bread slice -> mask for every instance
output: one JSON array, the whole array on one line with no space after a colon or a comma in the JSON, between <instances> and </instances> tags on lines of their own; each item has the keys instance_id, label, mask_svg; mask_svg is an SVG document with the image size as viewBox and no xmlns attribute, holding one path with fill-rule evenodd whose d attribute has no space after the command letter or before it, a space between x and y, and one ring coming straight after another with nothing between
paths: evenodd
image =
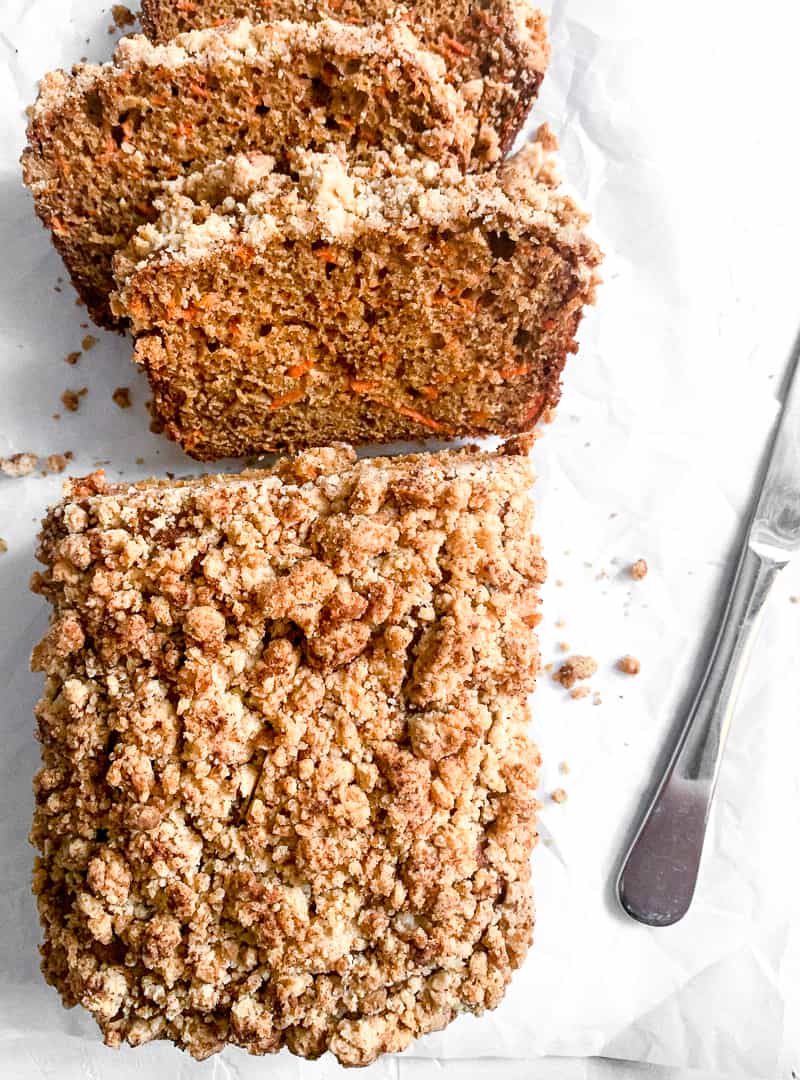
<instances>
[{"instance_id":1,"label":"bread slice","mask_svg":"<svg viewBox=\"0 0 800 1080\"><path fill-rule=\"evenodd\" d=\"M585 305L593 300L600 253L582 229L587 217L557 188L548 151L538 141L492 174L469 175L413 159L378 155L373 165L349 166L336 155L299 151L292 160L296 179L275 171L269 159L239 156L179 182L159 204L160 219L142 229L114 264L120 288L112 304L119 317L129 317L136 339L135 358L148 373L156 412L170 438L199 460L319 444L341 438L357 443L514 433L526 430L559 398L561 372Z\"/></svg>"},{"instance_id":2,"label":"bread slice","mask_svg":"<svg viewBox=\"0 0 800 1080\"><path fill-rule=\"evenodd\" d=\"M528 735L528 703L539 661L535 630L545 566L534 530L530 465L520 445L502 453L456 452L357 461L347 446L318 449L266 471L169 483L106 483L100 473L71 483L44 523L33 588L52 604L51 630L33 652L33 667L48 679L36 711L42 754L31 839L40 852L33 881L44 933L41 969L69 1007L79 1003L93 1014L110 1046L169 1039L200 1059L234 1043L257 1055L288 1049L311 1059L329 1050L345 1065L364 1065L467 1012L496 1008L532 941L531 855L534 844L538 754Z\"/></svg>"},{"instance_id":3,"label":"bread slice","mask_svg":"<svg viewBox=\"0 0 800 1080\"><path fill-rule=\"evenodd\" d=\"M545 17L526 0L410 0L404 7L395 0L142 0L142 22L146 33L155 41L165 42L178 33L246 15L254 21L283 19L312 20L329 15L348 23L395 22L407 20L426 47L438 52L445 60L456 84L466 91L481 120L479 144L484 152L498 158L508 150L519 131L544 75L549 57Z\"/></svg>"},{"instance_id":4,"label":"bread slice","mask_svg":"<svg viewBox=\"0 0 800 1080\"><path fill-rule=\"evenodd\" d=\"M472 150L475 125L457 92L445 80L442 59L423 50L406 26L361 28L326 20L312 25L287 23L255 27L245 20L235 25L188 34L167 45L155 46L141 35L121 40L112 64L77 66L71 74L59 70L44 77L28 130L29 144L23 155L24 177L34 196L36 206L94 320L105 326L116 325L108 307L112 256L140 225L153 218L152 199L166 179L178 177L229 154L256 149L273 154L277 170L286 166L288 152L296 146L321 149L339 142L357 159L377 147L401 146L408 152L467 163Z\"/></svg>"}]
</instances>

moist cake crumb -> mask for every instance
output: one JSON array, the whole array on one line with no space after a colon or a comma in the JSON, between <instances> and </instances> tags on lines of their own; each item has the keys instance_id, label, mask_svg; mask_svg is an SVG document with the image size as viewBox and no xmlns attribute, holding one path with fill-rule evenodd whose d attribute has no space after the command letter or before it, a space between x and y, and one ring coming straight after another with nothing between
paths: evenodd
<instances>
[{"instance_id":1,"label":"moist cake crumb","mask_svg":"<svg viewBox=\"0 0 800 1080\"><path fill-rule=\"evenodd\" d=\"M629 570L630 577L637 581L642 580L647 576L648 570L648 564L644 558L637 559L630 567Z\"/></svg>"},{"instance_id":2,"label":"moist cake crumb","mask_svg":"<svg viewBox=\"0 0 800 1080\"><path fill-rule=\"evenodd\" d=\"M129 387L121 387L116 388L113 392L112 399L117 406L122 409L130 408L132 404Z\"/></svg>"},{"instance_id":3,"label":"moist cake crumb","mask_svg":"<svg viewBox=\"0 0 800 1080\"><path fill-rule=\"evenodd\" d=\"M63 472L67 466L69 458L64 454L49 454L46 459L46 467L49 472L59 474Z\"/></svg>"},{"instance_id":4,"label":"moist cake crumb","mask_svg":"<svg viewBox=\"0 0 800 1080\"><path fill-rule=\"evenodd\" d=\"M626 655L619 659L616 665L617 669L621 672L630 675L636 675L640 673L641 667L640 661L632 655Z\"/></svg>"},{"instance_id":5,"label":"moist cake crumb","mask_svg":"<svg viewBox=\"0 0 800 1080\"><path fill-rule=\"evenodd\" d=\"M579 686L570 690L570 696L572 699L579 700L588 696L592 692L588 686Z\"/></svg>"},{"instance_id":6,"label":"moist cake crumb","mask_svg":"<svg viewBox=\"0 0 800 1080\"><path fill-rule=\"evenodd\" d=\"M123 29L133 25L136 20L136 16L127 6L120 4L114 4L111 8L111 13L116 29ZM177 0L178 3L186 4L186 0Z\"/></svg>"},{"instance_id":7,"label":"moist cake crumb","mask_svg":"<svg viewBox=\"0 0 800 1080\"><path fill-rule=\"evenodd\" d=\"M567 801L568 797L566 790L562 788L556 788L551 793L550 797L552 801L558 804L561 804Z\"/></svg>"},{"instance_id":8,"label":"moist cake crumb","mask_svg":"<svg viewBox=\"0 0 800 1080\"><path fill-rule=\"evenodd\" d=\"M533 530L530 463L509 445L496 455L473 450L359 460L346 445L316 449L263 471L169 482L108 483L101 470L71 482L44 522L32 588L52 603L51 629L33 652L32 667L48 676L36 713L44 764L35 781L36 805L31 840L39 850L34 885L44 932L42 970L69 1007L79 1003L93 1013L109 1046L167 1038L202 1059L232 1042L260 1055L286 1047L308 1058L329 1050L345 1065L363 1065L449 1023L459 1012L494 1008L530 946L533 918L529 880L535 825L538 755L526 732L539 652L528 621L536 612L545 568Z\"/></svg>"},{"instance_id":9,"label":"moist cake crumb","mask_svg":"<svg viewBox=\"0 0 800 1080\"><path fill-rule=\"evenodd\" d=\"M64 358L66 363L73 366L77 364L80 359L82 354L80 350L76 350L67 354Z\"/></svg>"},{"instance_id":10,"label":"moist cake crumb","mask_svg":"<svg viewBox=\"0 0 800 1080\"><path fill-rule=\"evenodd\" d=\"M87 352L97 344L98 338L91 334L86 334L82 340L82 349Z\"/></svg>"},{"instance_id":11,"label":"moist cake crumb","mask_svg":"<svg viewBox=\"0 0 800 1080\"><path fill-rule=\"evenodd\" d=\"M553 678L567 689L571 689L577 681L587 679L594 675L598 669L597 661L593 657L582 655L577 655L570 658L554 673Z\"/></svg>"}]
</instances>

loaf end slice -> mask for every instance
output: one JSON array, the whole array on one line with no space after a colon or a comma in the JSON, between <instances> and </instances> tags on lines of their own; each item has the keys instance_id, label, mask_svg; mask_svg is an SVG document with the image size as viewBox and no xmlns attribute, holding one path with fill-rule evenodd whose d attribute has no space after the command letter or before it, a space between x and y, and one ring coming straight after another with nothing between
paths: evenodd
<instances>
[{"instance_id":1,"label":"loaf end slice","mask_svg":"<svg viewBox=\"0 0 800 1080\"><path fill-rule=\"evenodd\" d=\"M452 156L465 166L471 153L476 125L456 91L445 80L442 59L422 49L416 37L404 25L364 28L323 20L311 26L286 22L256 26L243 22L187 34L158 47L140 35L121 40L111 64L77 66L70 74L60 70L44 77L29 125L28 144L22 158L24 180L33 195L37 213L46 226L95 322L120 329L108 306L112 257L140 225L155 218L152 202L166 180L177 178L234 152L257 150L272 154L280 170L296 145L323 150L338 142L356 160L379 147L445 160Z\"/></svg>"},{"instance_id":2,"label":"loaf end slice","mask_svg":"<svg viewBox=\"0 0 800 1080\"><path fill-rule=\"evenodd\" d=\"M457 1014L495 1008L530 946L533 922L529 858L534 845L538 754L527 734L528 704L538 665L535 626L544 565L533 529L530 465L518 447L498 456L472 451L357 461L348 447L336 446L307 453L265 472L136 485L107 483L100 473L71 483L44 523L34 588L52 604L51 627L32 657L47 682L36 712L44 765L36 778L32 841L39 850L34 882L44 934L42 970L68 1006L79 1004L93 1014L109 1046L166 1039L202 1059L232 1043L260 1055L285 1047L307 1058L329 1050L345 1065L363 1065L449 1023Z\"/></svg>"},{"instance_id":3,"label":"loaf end slice","mask_svg":"<svg viewBox=\"0 0 800 1080\"><path fill-rule=\"evenodd\" d=\"M235 158L181 181L160 204L160 219L143 229L117 258L116 314L129 319L136 339L135 358L148 372L156 412L170 438L201 460L313 445L343 438L352 443L409 441L435 437L509 435L528 430L559 398L561 373L585 306L593 301L601 253L585 233L585 216L557 186L547 135L493 173L469 176L405 157L377 155L371 166L351 165L334 154L296 153L293 178L275 171L268 158Z\"/></svg>"}]
</instances>

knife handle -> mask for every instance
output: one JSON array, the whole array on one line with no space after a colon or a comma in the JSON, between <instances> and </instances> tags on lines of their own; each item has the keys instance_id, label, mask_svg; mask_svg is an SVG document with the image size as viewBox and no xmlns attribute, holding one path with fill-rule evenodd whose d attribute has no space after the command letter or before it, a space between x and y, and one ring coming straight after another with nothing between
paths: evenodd
<instances>
[{"instance_id":1,"label":"knife handle","mask_svg":"<svg viewBox=\"0 0 800 1080\"><path fill-rule=\"evenodd\" d=\"M787 560L780 552L756 551L745 545L710 660L666 771L623 863L617 882L617 893L623 909L635 920L653 926L668 926L685 916L694 894L709 813L731 717L769 590Z\"/></svg>"}]
</instances>

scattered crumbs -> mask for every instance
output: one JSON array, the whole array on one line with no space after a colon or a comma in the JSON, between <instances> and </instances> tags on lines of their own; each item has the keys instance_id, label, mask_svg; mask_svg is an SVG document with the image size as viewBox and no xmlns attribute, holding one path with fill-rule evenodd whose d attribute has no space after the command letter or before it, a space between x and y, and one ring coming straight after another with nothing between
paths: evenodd
<instances>
[{"instance_id":1,"label":"scattered crumbs","mask_svg":"<svg viewBox=\"0 0 800 1080\"><path fill-rule=\"evenodd\" d=\"M556 579L554 583L556 587L563 587L564 583L562 579Z\"/></svg>"},{"instance_id":2,"label":"scattered crumbs","mask_svg":"<svg viewBox=\"0 0 800 1080\"><path fill-rule=\"evenodd\" d=\"M630 655L626 655L618 660L616 666L619 671L628 675L636 675L640 673L641 667L640 661L636 658Z\"/></svg>"},{"instance_id":3,"label":"scattered crumbs","mask_svg":"<svg viewBox=\"0 0 800 1080\"><path fill-rule=\"evenodd\" d=\"M554 421L556 413L554 408L548 406L542 411L541 418L542 422L546 424L550 424Z\"/></svg>"},{"instance_id":4,"label":"scattered crumbs","mask_svg":"<svg viewBox=\"0 0 800 1080\"><path fill-rule=\"evenodd\" d=\"M648 570L648 563L642 558L638 559L630 566L629 571L630 577L637 581L642 580L647 576Z\"/></svg>"},{"instance_id":5,"label":"scattered crumbs","mask_svg":"<svg viewBox=\"0 0 800 1080\"><path fill-rule=\"evenodd\" d=\"M136 457L135 462L138 465L142 465L146 462L145 461L144 457Z\"/></svg>"},{"instance_id":6,"label":"scattered crumbs","mask_svg":"<svg viewBox=\"0 0 800 1080\"><path fill-rule=\"evenodd\" d=\"M116 28L121 29L133 25L136 20L134 13L126 6L121 4L114 4L111 8L111 14Z\"/></svg>"},{"instance_id":7,"label":"scattered crumbs","mask_svg":"<svg viewBox=\"0 0 800 1080\"><path fill-rule=\"evenodd\" d=\"M561 804L567 801L568 797L567 792L562 788L557 788L551 792L550 797L552 801L558 804Z\"/></svg>"},{"instance_id":8,"label":"scattered crumbs","mask_svg":"<svg viewBox=\"0 0 800 1080\"><path fill-rule=\"evenodd\" d=\"M69 353L64 357L65 362L73 366L77 364L82 354L80 350L76 350Z\"/></svg>"},{"instance_id":9,"label":"scattered crumbs","mask_svg":"<svg viewBox=\"0 0 800 1080\"><path fill-rule=\"evenodd\" d=\"M545 663L543 670L548 674L552 672L553 670L553 663L547 663L546 665Z\"/></svg>"},{"instance_id":10,"label":"scattered crumbs","mask_svg":"<svg viewBox=\"0 0 800 1080\"><path fill-rule=\"evenodd\" d=\"M132 404L130 396L130 389L127 387L117 387L112 394L112 399L117 406L122 409L130 408Z\"/></svg>"},{"instance_id":11,"label":"scattered crumbs","mask_svg":"<svg viewBox=\"0 0 800 1080\"><path fill-rule=\"evenodd\" d=\"M563 628L566 624L565 620L562 618L560 618L556 620L554 625L558 628Z\"/></svg>"},{"instance_id":12,"label":"scattered crumbs","mask_svg":"<svg viewBox=\"0 0 800 1080\"><path fill-rule=\"evenodd\" d=\"M88 334L83 337L81 344L83 350L88 352L91 349L96 345L99 339L92 334Z\"/></svg>"},{"instance_id":13,"label":"scattered crumbs","mask_svg":"<svg viewBox=\"0 0 800 1080\"><path fill-rule=\"evenodd\" d=\"M794 595L789 598L791 604L800 604L800 596L796 595Z\"/></svg>"},{"instance_id":14,"label":"scattered crumbs","mask_svg":"<svg viewBox=\"0 0 800 1080\"><path fill-rule=\"evenodd\" d=\"M88 393L88 388L84 387L77 391L69 390L65 390L61 396L61 400L63 404L68 411L74 412L78 410L80 403L80 399Z\"/></svg>"},{"instance_id":15,"label":"scattered crumbs","mask_svg":"<svg viewBox=\"0 0 800 1080\"><path fill-rule=\"evenodd\" d=\"M8 458L0 458L0 469L6 476L17 478L26 476L33 472L36 468L38 464L38 456L34 454L25 452L15 454Z\"/></svg>"},{"instance_id":16,"label":"scattered crumbs","mask_svg":"<svg viewBox=\"0 0 800 1080\"><path fill-rule=\"evenodd\" d=\"M599 692L595 691L593 698L593 705L598 706L602 704L602 698Z\"/></svg>"},{"instance_id":17,"label":"scattered crumbs","mask_svg":"<svg viewBox=\"0 0 800 1080\"><path fill-rule=\"evenodd\" d=\"M561 652L565 652L565 653L570 651L570 647L568 643L562 641L558 643L558 648Z\"/></svg>"},{"instance_id":18,"label":"scattered crumbs","mask_svg":"<svg viewBox=\"0 0 800 1080\"><path fill-rule=\"evenodd\" d=\"M48 472L55 473L62 473L65 469L69 459L66 454L49 454L46 459L46 468Z\"/></svg>"},{"instance_id":19,"label":"scattered crumbs","mask_svg":"<svg viewBox=\"0 0 800 1080\"><path fill-rule=\"evenodd\" d=\"M55 413L53 414L52 415L52 419L57 421L61 419L61 414L59 413Z\"/></svg>"},{"instance_id":20,"label":"scattered crumbs","mask_svg":"<svg viewBox=\"0 0 800 1080\"><path fill-rule=\"evenodd\" d=\"M0 554L5 554L8 550L8 545L4 538L0 538Z\"/></svg>"},{"instance_id":21,"label":"scattered crumbs","mask_svg":"<svg viewBox=\"0 0 800 1080\"><path fill-rule=\"evenodd\" d=\"M571 770L568 762L565 761L560 762L558 767L561 774L565 775L569 774Z\"/></svg>"},{"instance_id":22,"label":"scattered crumbs","mask_svg":"<svg viewBox=\"0 0 800 1080\"><path fill-rule=\"evenodd\" d=\"M579 700L588 696L591 692L590 688L584 685L584 686L575 687L570 692L570 697L575 700Z\"/></svg>"},{"instance_id":23,"label":"scattered crumbs","mask_svg":"<svg viewBox=\"0 0 800 1080\"><path fill-rule=\"evenodd\" d=\"M62 292L62 290L61 286L57 285L54 286L54 290L57 294Z\"/></svg>"},{"instance_id":24,"label":"scattered crumbs","mask_svg":"<svg viewBox=\"0 0 800 1080\"><path fill-rule=\"evenodd\" d=\"M27 105L24 110L24 114L30 119L33 114L33 105Z\"/></svg>"},{"instance_id":25,"label":"scattered crumbs","mask_svg":"<svg viewBox=\"0 0 800 1080\"><path fill-rule=\"evenodd\" d=\"M576 655L567 660L553 675L554 680L558 682L567 689L571 689L577 681L587 679L596 673L598 666L597 662L592 656Z\"/></svg>"}]
</instances>

